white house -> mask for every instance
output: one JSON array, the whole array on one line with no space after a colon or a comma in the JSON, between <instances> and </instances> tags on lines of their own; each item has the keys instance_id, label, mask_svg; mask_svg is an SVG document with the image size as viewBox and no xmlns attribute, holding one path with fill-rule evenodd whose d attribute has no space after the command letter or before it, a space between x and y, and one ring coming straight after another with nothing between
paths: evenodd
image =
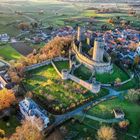
<instances>
[{"instance_id":1,"label":"white house","mask_svg":"<svg viewBox=\"0 0 140 140\"><path fill-rule=\"evenodd\" d=\"M6 33L2 34L0 34L0 41L3 42L8 42L10 38L8 34Z\"/></svg>"},{"instance_id":2,"label":"white house","mask_svg":"<svg viewBox=\"0 0 140 140\"><path fill-rule=\"evenodd\" d=\"M43 130L43 129L48 127L48 123L50 122L45 110L41 110L37 104L31 99L27 98L25 98L25 99L19 102L19 105L20 111L22 115L25 119L29 119L36 124L37 126L40 131ZM43 124L43 126L41 127L37 125L36 122L34 122L34 119L35 117L40 118L38 119L42 120Z\"/></svg>"},{"instance_id":3,"label":"white house","mask_svg":"<svg viewBox=\"0 0 140 140\"><path fill-rule=\"evenodd\" d=\"M138 47L137 47L136 51L138 54L139 56L140 54L140 46Z\"/></svg>"}]
</instances>

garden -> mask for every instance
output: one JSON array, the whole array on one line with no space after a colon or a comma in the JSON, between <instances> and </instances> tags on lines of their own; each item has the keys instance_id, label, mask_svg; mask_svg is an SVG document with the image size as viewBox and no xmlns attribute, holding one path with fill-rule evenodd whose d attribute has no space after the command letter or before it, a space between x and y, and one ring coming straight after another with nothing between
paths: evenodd
<instances>
[{"instance_id":1,"label":"garden","mask_svg":"<svg viewBox=\"0 0 140 140\"><path fill-rule=\"evenodd\" d=\"M49 66L44 66L34 70L30 71L26 74L26 77L23 83L28 91L32 91L33 93L34 99L41 103L42 106L46 108L55 113L63 113L70 110L75 108L77 106L82 105L82 104L91 100L96 99L109 93L103 90L99 93L98 94L94 94L89 91L78 84L74 82L69 80L65 81L62 80L56 72L52 65L47 65ZM57 62L56 66L59 66L58 69L68 68L68 61L64 62Z\"/></svg>"}]
</instances>

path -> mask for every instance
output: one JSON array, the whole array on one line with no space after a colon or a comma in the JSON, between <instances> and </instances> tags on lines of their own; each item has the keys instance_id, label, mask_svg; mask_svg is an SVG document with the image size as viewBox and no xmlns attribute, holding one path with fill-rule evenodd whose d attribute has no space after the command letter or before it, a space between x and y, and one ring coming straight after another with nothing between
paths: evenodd
<instances>
[{"instance_id":1,"label":"path","mask_svg":"<svg viewBox=\"0 0 140 140\"><path fill-rule=\"evenodd\" d=\"M82 111L90 106L94 106L104 101L114 98L119 96L120 92L114 91L113 89L111 90L110 88L110 93L107 95L103 97L101 97L101 98L87 103L82 106L81 106L70 112L66 113L62 115L54 115L55 119L55 121L52 125L47 128L46 129L44 133L46 135L50 132L50 128L52 131L52 129L61 124L67 120L74 117L76 115L82 112L84 112Z\"/></svg>"},{"instance_id":2,"label":"path","mask_svg":"<svg viewBox=\"0 0 140 140\"><path fill-rule=\"evenodd\" d=\"M90 119L101 122L108 123L117 123L123 120L121 119L115 119L117 118L109 119L105 119L93 116L85 114L80 114L80 117L82 115L83 116Z\"/></svg>"}]
</instances>

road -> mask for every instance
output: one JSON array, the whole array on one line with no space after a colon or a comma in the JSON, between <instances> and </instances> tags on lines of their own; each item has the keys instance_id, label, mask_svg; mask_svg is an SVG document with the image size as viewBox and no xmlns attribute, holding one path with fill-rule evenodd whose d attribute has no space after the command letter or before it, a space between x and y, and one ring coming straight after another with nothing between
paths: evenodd
<instances>
[{"instance_id":1,"label":"road","mask_svg":"<svg viewBox=\"0 0 140 140\"><path fill-rule=\"evenodd\" d=\"M47 128L46 127L45 134L45 135L49 134L46 132L50 132L50 129L52 129L61 124L67 120L74 117L75 116L81 113L87 108L91 106L93 107L94 106L104 101L117 97L119 97L119 95L123 92L119 92L114 90L110 88L108 88L109 92L109 94L105 96L100 98L101 99L94 100L85 104L84 105L79 107L72 111L62 115L54 115L55 119L55 121L52 125Z\"/></svg>"}]
</instances>

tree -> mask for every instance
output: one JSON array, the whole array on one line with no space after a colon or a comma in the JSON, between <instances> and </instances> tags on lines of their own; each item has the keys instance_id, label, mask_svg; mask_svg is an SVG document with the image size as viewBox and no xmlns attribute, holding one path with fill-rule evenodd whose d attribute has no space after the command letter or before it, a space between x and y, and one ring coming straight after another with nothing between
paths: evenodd
<instances>
[{"instance_id":1,"label":"tree","mask_svg":"<svg viewBox=\"0 0 140 140\"><path fill-rule=\"evenodd\" d=\"M10 69L9 69L8 73L10 77L12 82L17 83L17 84L21 82L22 78L20 77L19 76L16 71L14 71Z\"/></svg>"},{"instance_id":2,"label":"tree","mask_svg":"<svg viewBox=\"0 0 140 140\"><path fill-rule=\"evenodd\" d=\"M116 78L115 81L116 85L117 84L121 83L121 79L120 78Z\"/></svg>"},{"instance_id":3,"label":"tree","mask_svg":"<svg viewBox=\"0 0 140 140\"><path fill-rule=\"evenodd\" d=\"M137 102L140 98L140 91L134 89L130 89L128 92L128 94L124 97L131 102Z\"/></svg>"},{"instance_id":4,"label":"tree","mask_svg":"<svg viewBox=\"0 0 140 140\"><path fill-rule=\"evenodd\" d=\"M33 93L30 91L29 90L26 94L26 97L31 98L33 97Z\"/></svg>"},{"instance_id":5,"label":"tree","mask_svg":"<svg viewBox=\"0 0 140 140\"><path fill-rule=\"evenodd\" d=\"M1 129L0 130L0 139L4 138L5 136L5 131Z\"/></svg>"},{"instance_id":6,"label":"tree","mask_svg":"<svg viewBox=\"0 0 140 140\"><path fill-rule=\"evenodd\" d=\"M114 25L115 22L113 18L111 18L108 20L108 24L109 23L113 25Z\"/></svg>"},{"instance_id":7,"label":"tree","mask_svg":"<svg viewBox=\"0 0 140 140\"><path fill-rule=\"evenodd\" d=\"M23 22L19 24L18 27L19 29L24 30L29 29L29 24L25 22Z\"/></svg>"},{"instance_id":8,"label":"tree","mask_svg":"<svg viewBox=\"0 0 140 140\"><path fill-rule=\"evenodd\" d=\"M124 120L124 121L119 122L119 127L123 129L127 129L128 125L129 125L129 121L128 120Z\"/></svg>"},{"instance_id":9,"label":"tree","mask_svg":"<svg viewBox=\"0 0 140 140\"><path fill-rule=\"evenodd\" d=\"M24 120L22 123L22 125L16 128L16 132L8 139L10 140L42 140L43 138L43 137L41 133L37 127L37 125L35 124L42 125L42 123L40 119L35 118L33 123L31 120Z\"/></svg>"},{"instance_id":10,"label":"tree","mask_svg":"<svg viewBox=\"0 0 140 140\"><path fill-rule=\"evenodd\" d=\"M0 91L0 110L10 107L11 104L15 101L16 101L15 96L12 90L3 89L1 90Z\"/></svg>"},{"instance_id":11,"label":"tree","mask_svg":"<svg viewBox=\"0 0 140 140\"><path fill-rule=\"evenodd\" d=\"M102 126L97 132L97 139L100 140L116 140L116 136L115 131L114 129L108 126Z\"/></svg>"},{"instance_id":12,"label":"tree","mask_svg":"<svg viewBox=\"0 0 140 140\"><path fill-rule=\"evenodd\" d=\"M138 65L140 61L140 56L137 55L134 59L134 65Z\"/></svg>"}]
</instances>

